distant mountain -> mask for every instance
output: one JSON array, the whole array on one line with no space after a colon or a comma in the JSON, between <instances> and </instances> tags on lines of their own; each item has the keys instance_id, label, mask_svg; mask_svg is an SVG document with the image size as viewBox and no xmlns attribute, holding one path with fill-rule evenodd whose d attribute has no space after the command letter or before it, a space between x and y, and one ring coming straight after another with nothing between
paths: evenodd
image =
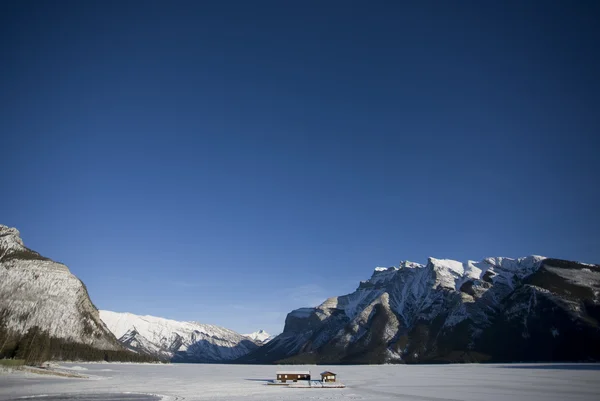
<instances>
[{"instance_id":1,"label":"distant mountain","mask_svg":"<svg viewBox=\"0 0 600 401\"><path fill-rule=\"evenodd\" d=\"M536 256L522 258L488 258L478 262L461 262L431 258L426 265L405 261L397 267L376 268L369 280L363 281L353 293L328 299L316 308L303 308L292 311L287 316L283 333L265 345L237 360L242 363L415 363L490 361L502 362L521 361L600 361L600 266Z\"/></svg>"},{"instance_id":2,"label":"distant mountain","mask_svg":"<svg viewBox=\"0 0 600 401\"><path fill-rule=\"evenodd\" d=\"M222 327L194 322L183 322L151 316L141 316L128 313L120 313L101 310L100 317L123 345L129 349L143 354L152 355L164 360L176 362L189 362L206 363L227 362L237 359L258 348L258 344L243 335Z\"/></svg>"},{"instance_id":3,"label":"distant mountain","mask_svg":"<svg viewBox=\"0 0 600 401\"><path fill-rule=\"evenodd\" d=\"M49 359L120 360L150 360L125 350L101 320L97 310L91 301L83 283L69 271L66 265L55 262L24 246L18 230L0 224L0 357L16 357L33 363Z\"/></svg>"},{"instance_id":4,"label":"distant mountain","mask_svg":"<svg viewBox=\"0 0 600 401\"><path fill-rule=\"evenodd\" d=\"M263 345L267 343L275 337L270 335L270 334L263 330L259 330L250 334L245 334L244 336L249 338L254 342L258 344Z\"/></svg>"}]
</instances>

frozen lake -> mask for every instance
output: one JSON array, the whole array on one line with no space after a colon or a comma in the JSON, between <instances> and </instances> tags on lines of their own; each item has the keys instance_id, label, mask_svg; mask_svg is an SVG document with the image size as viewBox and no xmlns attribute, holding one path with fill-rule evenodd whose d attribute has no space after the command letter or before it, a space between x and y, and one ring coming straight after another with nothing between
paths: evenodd
<instances>
[{"instance_id":1,"label":"frozen lake","mask_svg":"<svg viewBox=\"0 0 600 401\"><path fill-rule=\"evenodd\" d=\"M292 366L289 370L310 370L314 378L322 371L329 370L338 373L338 378L348 387L341 389L298 389L266 385L267 380L273 379L276 370L286 370L285 366L245 365L196 365L62 364L71 371L88 375L88 379L65 378L17 372L0 374L0 400L10 400L20 397L37 395L39 401L75 400L80 401L155 401L162 398L166 400L236 400L241 399L266 401L273 400L449 400L475 400L479 401L516 400L534 401L597 400L600 394L600 364L572 365L568 364L510 365L415 365L359 366Z\"/></svg>"}]
</instances>

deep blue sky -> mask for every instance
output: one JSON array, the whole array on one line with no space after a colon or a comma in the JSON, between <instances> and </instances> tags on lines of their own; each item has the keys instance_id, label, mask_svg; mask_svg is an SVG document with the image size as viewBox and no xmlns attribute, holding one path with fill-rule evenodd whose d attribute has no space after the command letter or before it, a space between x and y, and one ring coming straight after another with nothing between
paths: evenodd
<instances>
[{"instance_id":1,"label":"deep blue sky","mask_svg":"<svg viewBox=\"0 0 600 401\"><path fill-rule=\"evenodd\" d=\"M145 1L5 1L0 4L0 103L1 163L0 223L19 228L27 246L68 265L86 284L98 308L218 324L243 332L258 330L281 331L287 311L352 291L377 265L390 266L404 259L425 263L428 256L464 260L495 256L516 257L535 254L600 263L600 94L600 2L448 1L407 3L396 1L159 2Z\"/></svg>"}]
</instances>

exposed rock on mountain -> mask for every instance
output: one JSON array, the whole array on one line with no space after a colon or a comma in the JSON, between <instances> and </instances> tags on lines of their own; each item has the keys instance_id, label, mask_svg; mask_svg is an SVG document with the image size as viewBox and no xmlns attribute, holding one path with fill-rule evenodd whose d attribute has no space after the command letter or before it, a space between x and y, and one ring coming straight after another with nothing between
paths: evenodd
<instances>
[{"instance_id":1,"label":"exposed rock on mountain","mask_svg":"<svg viewBox=\"0 0 600 401\"><path fill-rule=\"evenodd\" d=\"M600 266L534 256L519 259L488 258L480 262L461 262L431 258L426 265L403 261L399 267L376 268L370 280L361 282L356 291L347 295L329 298L316 308L302 308L288 313L283 333L261 348L241 358L238 362L255 363L290 362L295 363L400 363L490 361L579 361L600 360Z\"/></svg>"},{"instance_id":2,"label":"exposed rock on mountain","mask_svg":"<svg viewBox=\"0 0 600 401\"><path fill-rule=\"evenodd\" d=\"M25 247L17 229L0 225L0 357L17 357L33 362L48 359L74 359L147 360L125 350L103 323L89 297L86 288L80 280L72 274L65 265L53 261Z\"/></svg>"},{"instance_id":3,"label":"exposed rock on mountain","mask_svg":"<svg viewBox=\"0 0 600 401\"><path fill-rule=\"evenodd\" d=\"M232 361L258 348L257 344L246 337L231 330L222 327L194 322L183 322L151 316L140 316L129 313L120 313L101 310L100 317L119 340L123 344L129 349L141 353L155 356L163 360L169 360L175 362L200 362L207 363Z\"/></svg>"}]
</instances>

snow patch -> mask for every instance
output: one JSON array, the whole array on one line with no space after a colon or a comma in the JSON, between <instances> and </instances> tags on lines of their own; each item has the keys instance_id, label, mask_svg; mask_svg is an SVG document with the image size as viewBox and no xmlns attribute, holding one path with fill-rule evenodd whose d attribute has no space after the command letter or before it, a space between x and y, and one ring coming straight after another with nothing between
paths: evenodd
<instances>
[{"instance_id":1,"label":"snow patch","mask_svg":"<svg viewBox=\"0 0 600 401\"><path fill-rule=\"evenodd\" d=\"M253 341L265 344L270 341L273 337L268 333L262 329L255 332L248 334L243 335L249 338Z\"/></svg>"}]
</instances>

